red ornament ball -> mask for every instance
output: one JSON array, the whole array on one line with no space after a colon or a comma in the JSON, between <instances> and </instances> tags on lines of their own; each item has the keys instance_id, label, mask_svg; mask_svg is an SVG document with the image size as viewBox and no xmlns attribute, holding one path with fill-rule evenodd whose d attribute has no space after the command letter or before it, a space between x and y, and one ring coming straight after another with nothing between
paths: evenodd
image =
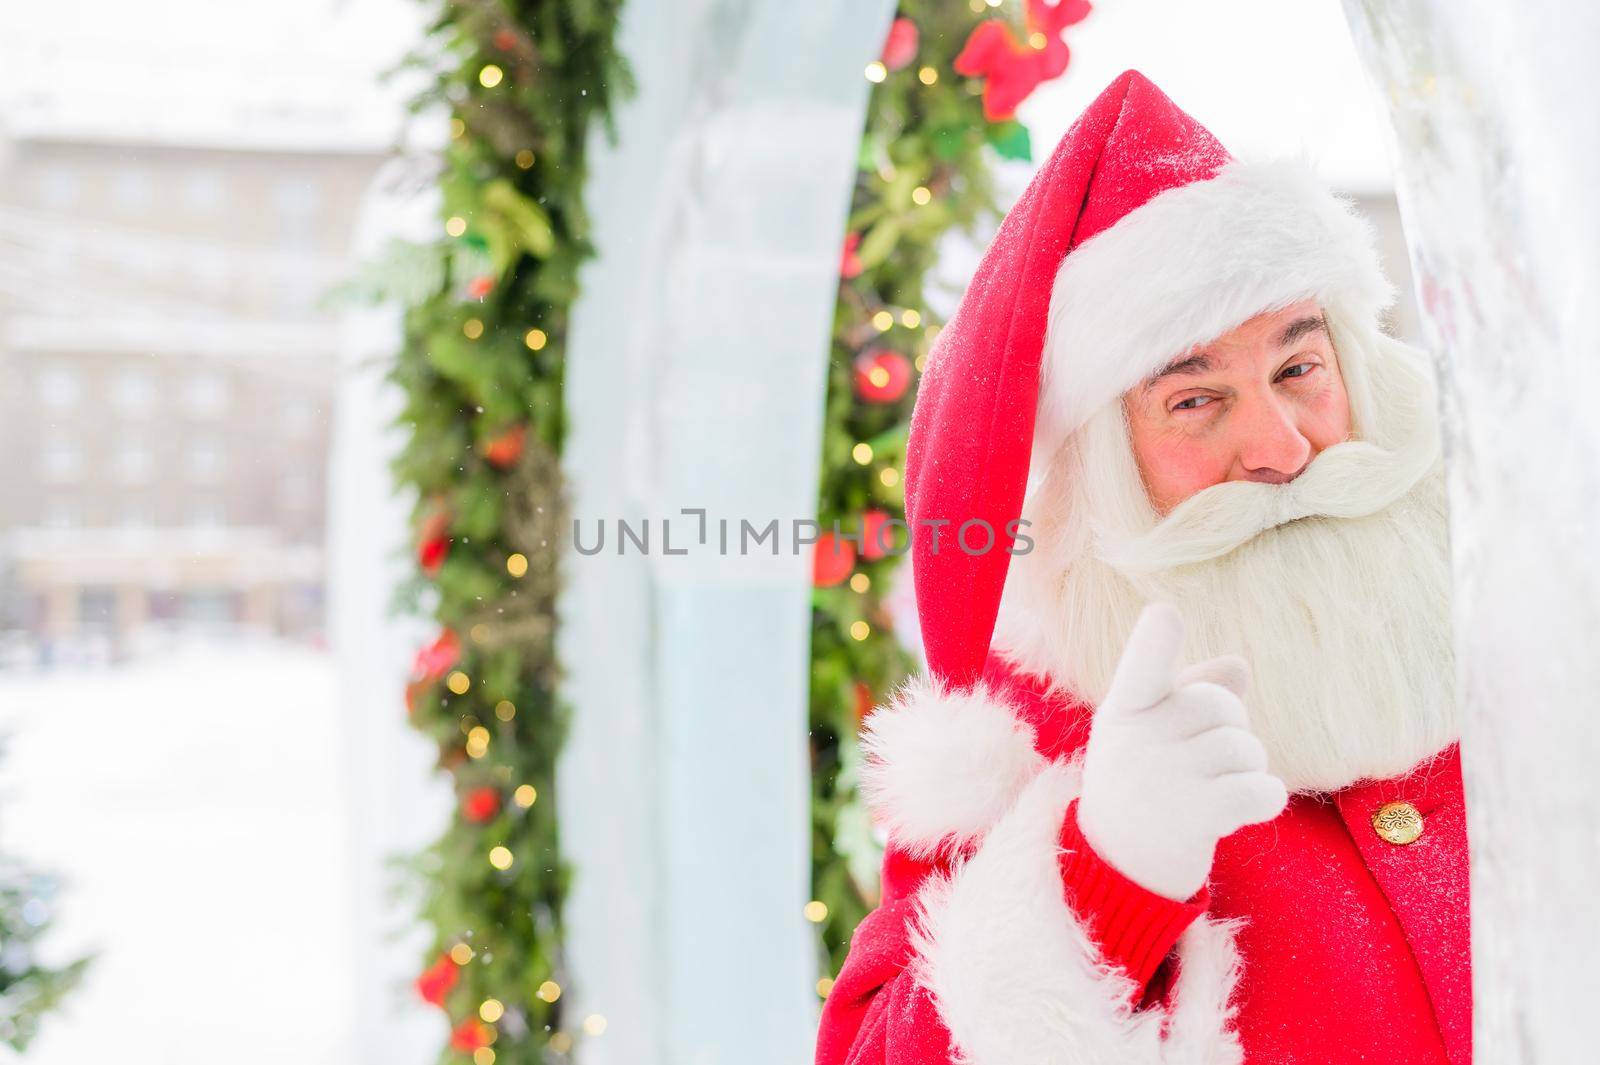
<instances>
[{"instance_id":1,"label":"red ornament ball","mask_svg":"<svg viewBox=\"0 0 1600 1065\"><path fill-rule=\"evenodd\" d=\"M453 630L444 629L432 644L418 652L413 665L413 679L420 682L432 682L445 675L460 659L460 639Z\"/></svg>"},{"instance_id":2,"label":"red ornament ball","mask_svg":"<svg viewBox=\"0 0 1600 1065\"><path fill-rule=\"evenodd\" d=\"M858 396L867 402L887 404L898 401L905 393L911 381L912 369L910 361L897 352L885 349L872 349L859 356L854 362L854 384Z\"/></svg>"},{"instance_id":3,"label":"red ornament ball","mask_svg":"<svg viewBox=\"0 0 1600 1065\"><path fill-rule=\"evenodd\" d=\"M515 425L492 438L482 447L483 455L490 464L502 469L508 468L516 462L524 450L528 426L524 423Z\"/></svg>"},{"instance_id":4,"label":"red ornament ball","mask_svg":"<svg viewBox=\"0 0 1600 1065\"><path fill-rule=\"evenodd\" d=\"M861 552L863 558L874 561L885 557L895 546L896 533L893 527L887 527L887 523L891 520L891 514L878 508L864 513L862 519L863 546Z\"/></svg>"},{"instance_id":5,"label":"red ornament ball","mask_svg":"<svg viewBox=\"0 0 1600 1065\"><path fill-rule=\"evenodd\" d=\"M492 819L499 811L501 803L499 791L491 786L482 786L469 791L462 799L461 807L464 818L473 824L483 824Z\"/></svg>"},{"instance_id":6,"label":"red ornament ball","mask_svg":"<svg viewBox=\"0 0 1600 1065\"><path fill-rule=\"evenodd\" d=\"M491 293L495 285L495 279L488 275L480 275L471 279L468 283L466 289L468 296L473 299L481 300Z\"/></svg>"},{"instance_id":7,"label":"red ornament ball","mask_svg":"<svg viewBox=\"0 0 1600 1065\"><path fill-rule=\"evenodd\" d=\"M466 1054L489 1045L492 1040L492 1031L482 1022L476 1018L468 1018L460 1023L452 1032L449 1045L453 1049Z\"/></svg>"},{"instance_id":8,"label":"red ornament ball","mask_svg":"<svg viewBox=\"0 0 1600 1065\"><path fill-rule=\"evenodd\" d=\"M436 537L424 541L418 546L418 564L425 574L431 577L437 574L449 552L451 539L447 537Z\"/></svg>"},{"instance_id":9,"label":"red ornament ball","mask_svg":"<svg viewBox=\"0 0 1600 1065\"><path fill-rule=\"evenodd\" d=\"M847 232L841 255L840 276L846 279L853 279L861 275L865 266L859 256L858 251L861 240L861 234L856 231Z\"/></svg>"},{"instance_id":10,"label":"red ornament ball","mask_svg":"<svg viewBox=\"0 0 1600 1065\"><path fill-rule=\"evenodd\" d=\"M831 587L839 584L848 578L855 566L856 552L854 542L829 532L823 532L816 543L813 564L813 582L816 587Z\"/></svg>"},{"instance_id":11,"label":"red ornament ball","mask_svg":"<svg viewBox=\"0 0 1600 1065\"><path fill-rule=\"evenodd\" d=\"M895 19L891 25L884 45L880 60L888 70L893 71L902 69L911 63L915 57L919 46L920 35L916 24L909 18L900 17Z\"/></svg>"},{"instance_id":12,"label":"red ornament ball","mask_svg":"<svg viewBox=\"0 0 1600 1065\"><path fill-rule=\"evenodd\" d=\"M444 506L436 506L423 522L419 530L419 541L417 556L420 568L430 577L436 575L449 552L451 541L449 534L450 514Z\"/></svg>"},{"instance_id":13,"label":"red ornament ball","mask_svg":"<svg viewBox=\"0 0 1600 1065\"><path fill-rule=\"evenodd\" d=\"M417 977L414 986L422 999L434 1005L443 1007L448 994L456 985L459 979L458 967L448 954L442 954L437 961Z\"/></svg>"},{"instance_id":14,"label":"red ornament ball","mask_svg":"<svg viewBox=\"0 0 1600 1065\"><path fill-rule=\"evenodd\" d=\"M871 688L863 682L858 680L853 684L853 693L855 698L854 711L858 727L873 710L875 700Z\"/></svg>"}]
</instances>

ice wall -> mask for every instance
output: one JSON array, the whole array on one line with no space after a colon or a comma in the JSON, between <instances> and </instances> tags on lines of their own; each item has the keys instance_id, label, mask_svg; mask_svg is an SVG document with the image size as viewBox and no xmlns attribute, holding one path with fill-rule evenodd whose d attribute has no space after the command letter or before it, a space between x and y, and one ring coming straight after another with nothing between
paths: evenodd
<instances>
[{"instance_id":1,"label":"ice wall","mask_svg":"<svg viewBox=\"0 0 1600 1065\"><path fill-rule=\"evenodd\" d=\"M1595 116L1600 13L1594 6L1547 0L1510 5L1482 0L1343 0L1358 48L1390 107L1402 212L1430 342L1439 363L1451 497L1459 677L1466 719L1463 745L1472 847L1476 1060L1500 1065L1592 1061L1593 963L1600 951L1600 559L1600 416L1590 387L1600 366L1600 336L1592 316L1600 281L1600 215L1592 192L1600 182L1600 123Z\"/></svg>"},{"instance_id":2,"label":"ice wall","mask_svg":"<svg viewBox=\"0 0 1600 1065\"><path fill-rule=\"evenodd\" d=\"M574 720L559 776L564 851L577 868L567 919L574 978L568 1016L605 1015L606 1033L580 1047L582 1065L805 1065L814 1051L819 953L802 909L809 896L810 827L807 719L810 555L720 554L714 524L708 549L681 508L705 508L710 522L814 517L826 366L844 226L869 85L862 70L879 52L893 7L889 0L661 0L624 6L621 47L637 71L641 93L618 110L619 144L595 137L588 200L599 257L585 272L568 351L571 432L564 460L575 514L591 532L597 521L652 521L651 554L569 556L561 641ZM673 519L672 546L688 555L665 555L660 521Z\"/></svg>"}]
</instances>

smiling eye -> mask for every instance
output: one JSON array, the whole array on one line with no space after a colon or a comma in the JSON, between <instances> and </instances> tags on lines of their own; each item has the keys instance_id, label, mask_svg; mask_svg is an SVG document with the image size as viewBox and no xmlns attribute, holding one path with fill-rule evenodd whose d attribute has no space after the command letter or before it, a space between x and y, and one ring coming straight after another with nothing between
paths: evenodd
<instances>
[{"instance_id":1,"label":"smiling eye","mask_svg":"<svg viewBox=\"0 0 1600 1065\"><path fill-rule=\"evenodd\" d=\"M1308 363L1302 363L1289 367L1283 372L1283 376L1296 377L1306 377L1316 364L1307 362ZM1297 374L1292 374L1288 371L1304 368L1304 372Z\"/></svg>"},{"instance_id":2,"label":"smiling eye","mask_svg":"<svg viewBox=\"0 0 1600 1065\"><path fill-rule=\"evenodd\" d=\"M1193 396L1179 402L1173 406L1173 410L1183 409L1190 410L1197 409L1198 401L1209 401L1213 397L1201 396ZM1196 406L1187 406L1192 403L1196 403Z\"/></svg>"}]
</instances>

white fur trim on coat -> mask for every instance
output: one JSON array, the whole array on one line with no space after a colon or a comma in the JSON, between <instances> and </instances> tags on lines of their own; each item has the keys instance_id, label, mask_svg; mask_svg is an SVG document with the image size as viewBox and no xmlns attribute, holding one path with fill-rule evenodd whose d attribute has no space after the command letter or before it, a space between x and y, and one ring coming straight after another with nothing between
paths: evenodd
<instances>
[{"instance_id":1,"label":"white fur trim on coat","mask_svg":"<svg viewBox=\"0 0 1600 1065\"><path fill-rule=\"evenodd\" d=\"M1213 340L1256 315L1309 297L1339 304L1346 312L1374 320L1393 301L1394 289L1382 272L1370 225L1346 199L1333 195L1304 162L1231 162L1215 177L1164 191L1066 255L1054 281L1045 346L1039 425L1042 441L1051 449L1102 406L1195 345Z\"/></svg>"},{"instance_id":2,"label":"white fur trim on coat","mask_svg":"<svg viewBox=\"0 0 1600 1065\"><path fill-rule=\"evenodd\" d=\"M953 691L926 674L906 681L889 702L866 718L861 741L865 756L861 786L875 820L888 829L893 843L915 856L928 859L947 849L958 850L976 840L998 820L1045 761L1035 748L1035 731L989 687L981 683L969 691Z\"/></svg>"},{"instance_id":3,"label":"white fur trim on coat","mask_svg":"<svg viewBox=\"0 0 1600 1065\"><path fill-rule=\"evenodd\" d=\"M1230 1003L1240 967L1231 924L1199 917L1178 940L1179 968L1171 1011L1158 1006L1134 1010L1132 980L1100 956L1066 903L1057 860L1059 832L1067 805L1079 793L1079 765L1057 761L1040 771L971 857L955 862L949 874L934 873L919 891L912 932L914 980L928 990L963 1065L1239 1065L1243 1052L1231 1027L1234 1010Z\"/></svg>"}]
</instances>

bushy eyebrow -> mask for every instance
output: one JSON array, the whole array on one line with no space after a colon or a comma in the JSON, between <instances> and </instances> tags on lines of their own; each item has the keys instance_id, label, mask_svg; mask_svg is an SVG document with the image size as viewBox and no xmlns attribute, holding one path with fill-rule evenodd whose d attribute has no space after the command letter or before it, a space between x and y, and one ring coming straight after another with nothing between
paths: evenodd
<instances>
[{"instance_id":1,"label":"bushy eyebrow","mask_svg":"<svg viewBox=\"0 0 1600 1065\"><path fill-rule=\"evenodd\" d=\"M1276 344L1280 347L1287 347L1306 336L1319 331L1325 334L1328 332L1325 321L1321 315L1300 318L1286 326L1279 336Z\"/></svg>"},{"instance_id":2,"label":"bushy eyebrow","mask_svg":"<svg viewBox=\"0 0 1600 1065\"><path fill-rule=\"evenodd\" d=\"M1214 367L1212 362L1203 352L1179 358L1145 379L1141 388L1141 396L1146 395L1163 378L1173 375L1196 375L1211 371ZM1276 343L1279 348L1288 347L1306 336L1320 331L1326 335L1328 331L1324 318L1318 315L1299 318L1285 327L1280 333Z\"/></svg>"},{"instance_id":3,"label":"bushy eyebrow","mask_svg":"<svg viewBox=\"0 0 1600 1065\"><path fill-rule=\"evenodd\" d=\"M1163 378L1173 375L1196 375L1211 371L1215 367L1209 357L1202 353L1183 357L1170 363L1153 375L1145 379L1141 391L1141 396L1146 394Z\"/></svg>"}]
</instances>

